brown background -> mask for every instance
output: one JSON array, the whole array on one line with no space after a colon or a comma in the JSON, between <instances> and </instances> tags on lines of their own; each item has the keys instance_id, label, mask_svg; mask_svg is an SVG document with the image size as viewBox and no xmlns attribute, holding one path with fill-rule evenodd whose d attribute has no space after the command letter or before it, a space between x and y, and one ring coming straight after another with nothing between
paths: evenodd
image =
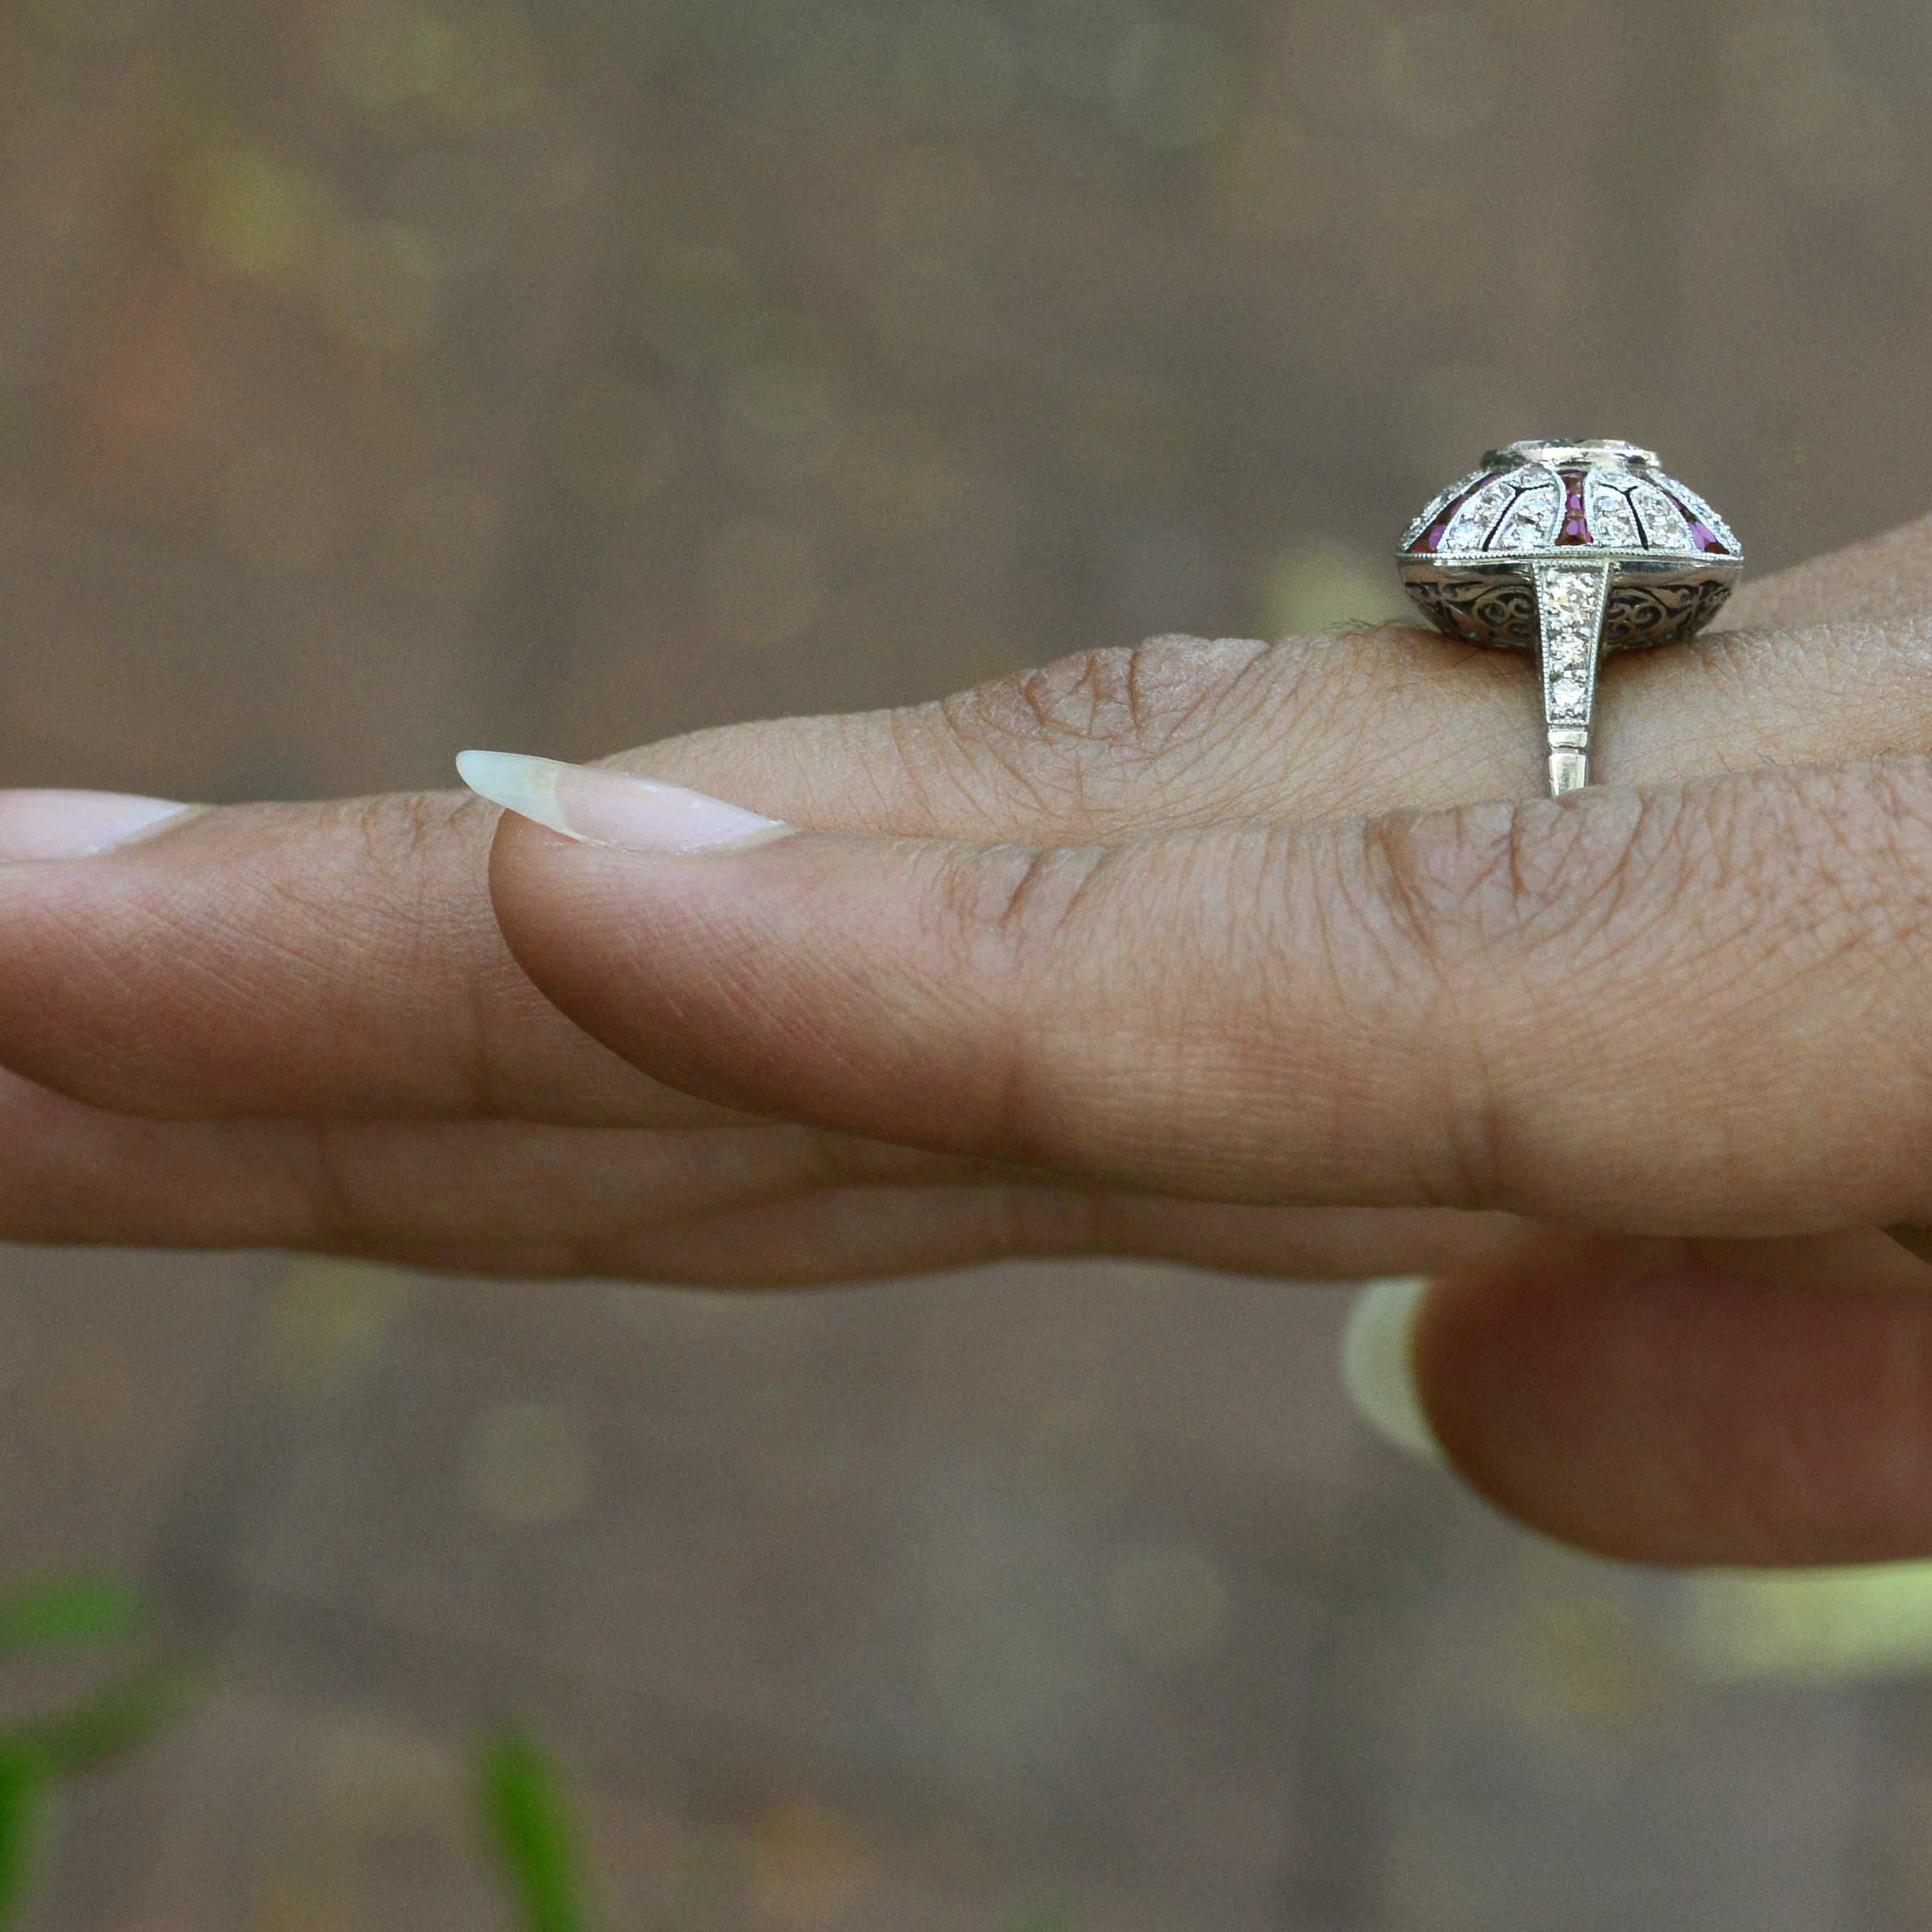
<instances>
[{"instance_id":1,"label":"brown background","mask_svg":"<svg viewBox=\"0 0 1932 1932\"><path fill-rule=\"evenodd\" d=\"M1932 14L1917 0L1816 7L1595 0L1161 7L1155 0L17 0L0 17L0 778L223 800L441 784L466 742L582 755L729 716L929 696L998 669L1167 629L1266 634L1393 609L1387 552L1409 512L1495 439L1564 431L1652 442L1773 566L1920 513L1932 380ZM1557 1555L1365 1439L1333 1388L1335 1295L1109 1266L1007 1271L787 1301L455 1285L302 1261L0 1252L0 1567L130 1569L215 1666L198 1716L75 1803L37 1927L120 1932L471 1927L502 1922L464 1820L461 1751L489 1712L528 1711L587 1789L614 1927L1122 1932L1897 1928L1932 1910L1932 1601L1917 1573L1811 1593L1638 1576Z\"/></svg>"}]
</instances>

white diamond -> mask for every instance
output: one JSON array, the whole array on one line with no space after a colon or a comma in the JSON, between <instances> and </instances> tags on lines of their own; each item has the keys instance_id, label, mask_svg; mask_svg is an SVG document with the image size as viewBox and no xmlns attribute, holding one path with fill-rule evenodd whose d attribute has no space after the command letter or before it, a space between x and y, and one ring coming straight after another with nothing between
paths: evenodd
<instances>
[{"instance_id":1,"label":"white diamond","mask_svg":"<svg viewBox=\"0 0 1932 1932\"><path fill-rule=\"evenodd\" d=\"M1581 709L1587 689L1581 681L1571 676L1562 676L1554 681L1550 687L1553 708L1566 712L1573 712Z\"/></svg>"},{"instance_id":2,"label":"white diamond","mask_svg":"<svg viewBox=\"0 0 1932 1932\"><path fill-rule=\"evenodd\" d=\"M1597 617L1600 579L1595 572L1550 570L1545 574L1542 587L1543 600L1548 619L1554 627L1581 632L1593 625Z\"/></svg>"},{"instance_id":3,"label":"white diamond","mask_svg":"<svg viewBox=\"0 0 1932 1932\"><path fill-rule=\"evenodd\" d=\"M1593 473L1588 478L1586 503L1588 519L1593 538L1598 544L1617 548L1640 547L1642 538L1627 495L1607 478Z\"/></svg>"},{"instance_id":4,"label":"white diamond","mask_svg":"<svg viewBox=\"0 0 1932 1932\"><path fill-rule=\"evenodd\" d=\"M1705 525L1726 548L1736 554L1741 554L1741 546L1728 523L1704 498L1677 481L1660 473L1657 480Z\"/></svg>"},{"instance_id":5,"label":"white diamond","mask_svg":"<svg viewBox=\"0 0 1932 1932\"><path fill-rule=\"evenodd\" d=\"M1448 506L1481 481L1487 471L1477 470L1439 493L1409 527L1400 546L1404 550L1411 549Z\"/></svg>"},{"instance_id":6,"label":"white diamond","mask_svg":"<svg viewBox=\"0 0 1932 1932\"><path fill-rule=\"evenodd\" d=\"M1441 552L1475 551L1483 547L1494 527L1514 496L1513 488L1507 479L1498 478L1484 486L1457 512L1446 531L1439 547Z\"/></svg>"},{"instance_id":7,"label":"white diamond","mask_svg":"<svg viewBox=\"0 0 1932 1932\"><path fill-rule=\"evenodd\" d=\"M1639 483L1631 493L1631 502L1642 523L1647 548L1677 553L1700 554L1683 513L1655 483L1646 481Z\"/></svg>"},{"instance_id":8,"label":"white diamond","mask_svg":"<svg viewBox=\"0 0 1932 1932\"><path fill-rule=\"evenodd\" d=\"M1492 549L1513 551L1548 549L1553 545L1563 513L1563 499L1560 492L1548 488L1527 491L1518 497L1500 526Z\"/></svg>"},{"instance_id":9,"label":"white diamond","mask_svg":"<svg viewBox=\"0 0 1932 1932\"><path fill-rule=\"evenodd\" d=\"M1501 479L1519 492L1552 488L1561 490L1560 477L1545 464L1528 463L1506 473Z\"/></svg>"}]
</instances>

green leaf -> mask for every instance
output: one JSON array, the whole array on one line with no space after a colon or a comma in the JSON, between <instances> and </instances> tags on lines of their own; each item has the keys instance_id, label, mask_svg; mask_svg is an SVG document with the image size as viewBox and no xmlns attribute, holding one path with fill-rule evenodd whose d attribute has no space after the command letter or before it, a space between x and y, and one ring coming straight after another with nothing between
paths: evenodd
<instances>
[{"instance_id":1,"label":"green leaf","mask_svg":"<svg viewBox=\"0 0 1932 1932\"><path fill-rule=\"evenodd\" d=\"M509 1729L486 1740L478 1756L478 1784L480 1808L493 1850L508 1880L524 1932L584 1932L587 1924L578 1826L558 1772L538 1745L520 1730Z\"/></svg>"},{"instance_id":2,"label":"green leaf","mask_svg":"<svg viewBox=\"0 0 1932 1932\"><path fill-rule=\"evenodd\" d=\"M52 1580L0 1596L0 1655L55 1644L120 1642L139 1635L145 1619L145 1609L140 1593L129 1587L102 1578L69 1578Z\"/></svg>"},{"instance_id":3,"label":"green leaf","mask_svg":"<svg viewBox=\"0 0 1932 1932\"><path fill-rule=\"evenodd\" d=\"M37 1767L27 1760L0 1756L0 1927L14 1925L28 1900L47 1830L50 1792Z\"/></svg>"},{"instance_id":4,"label":"green leaf","mask_svg":"<svg viewBox=\"0 0 1932 1932\"><path fill-rule=\"evenodd\" d=\"M192 1679L179 1663L145 1667L128 1675L76 1711L57 1717L30 1720L0 1735L0 1763L16 1762L42 1779L64 1776L90 1769L138 1745L178 1713L186 1700Z\"/></svg>"}]
</instances>

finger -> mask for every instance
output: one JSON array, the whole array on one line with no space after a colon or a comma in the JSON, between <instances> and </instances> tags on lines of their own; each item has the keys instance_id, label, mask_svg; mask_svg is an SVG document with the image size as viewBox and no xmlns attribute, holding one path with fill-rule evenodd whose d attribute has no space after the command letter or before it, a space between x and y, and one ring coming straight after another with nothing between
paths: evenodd
<instances>
[{"instance_id":1,"label":"finger","mask_svg":"<svg viewBox=\"0 0 1932 1932\"><path fill-rule=\"evenodd\" d=\"M1415 1406L1454 1469L1502 1508L1546 1533L1607 1555L1659 1563L1778 1565L1865 1562L1932 1554L1932 1303L1925 1269L1873 1233L1819 1242L1681 1246L1542 1235L1495 1265L1442 1280L1392 1322L1383 1307L1376 1365L1356 1361L1357 1387L1377 1388L1381 1374L1409 1375ZM1370 1325L1358 1315L1358 1348Z\"/></svg>"},{"instance_id":2,"label":"finger","mask_svg":"<svg viewBox=\"0 0 1932 1932\"><path fill-rule=\"evenodd\" d=\"M822 1138L790 1129L643 1132L479 1122L154 1122L119 1117L0 1076L0 1123L21 1132L0 1172L0 1238L14 1242L220 1248L288 1247L412 1266L519 1276L601 1276L715 1286L794 1286L949 1266L1019 1252L1070 1253L1092 1221L1085 1204L1023 1185L995 1186L964 1167L884 1147L828 1149Z\"/></svg>"},{"instance_id":3,"label":"finger","mask_svg":"<svg viewBox=\"0 0 1932 1932\"><path fill-rule=\"evenodd\" d=\"M583 1124L701 1124L716 1113L660 1089L576 1029L533 988L505 949L487 900L486 872L496 814L461 795L409 795L318 805L260 805L190 813L132 844L67 860L47 856L51 830L42 794L0 794L0 1064L56 1091L102 1107L162 1117L322 1115L484 1116Z\"/></svg>"},{"instance_id":4,"label":"finger","mask_svg":"<svg viewBox=\"0 0 1932 1932\"><path fill-rule=\"evenodd\" d=\"M949 1172L949 1164L888 1148L831 1147L824 1137L788 1128L641 1132L490 1122L153 1122L92 1108L11 1076L0 1076L0 1124L7 1152L0 1166L0 1241L224 1248L285 1246L428 1261L488 1254L548 1255L541 1272L590 1271L589 1258L663 1221L878 1178L917 1180Z\"/></svg>"},{"instance_id":5,"label":"finger","mask_svg":"<svg viewBox=\"0 0 1932 1932\"><path fill-rule=\"evenodd\" d=\"M1104 1183L1234 1200L1486 1207L1637 1232L1800 1231L1927 1217L1929 1025L1914 930L1932 894L1932 769L1905 760L1294 830L1245 827L1111 848L1058 850L788 834L742 839L742 814L724 807L736 843L684 853L562 840L526 822L499 836L492 884L507 939L533 979L579 1023L656 1077L711 1099L869 1136L1077 1173ZM528 804L583 834L642 847L696 833L714 805L593 770Z\"/></svg>"},{"instance_id":6,"label":"finger","mask_svg":"<svg viewBox=\"0 0 1932 1932\"><path fill-rule=\"evenodd\" d=\"M1083 1258L1178 1261L1193 1268L1293 1281L1358 1281L1386 1266L1426 1271L1489 1259L1521 1231L1504 1217L1424 1211L1271 1209L1193 1201L1160 1201L1008 1180L968 1186L843 1186L712 1213L668 1218L599 1253L595 1272L621 1278L737 1288L832 1285L975 1266L997 1261Z\"/></svg>"},{"instance_id":7,"label":"finger","mask_svg":"<svg viewBox=\"0 0 1932 1932\"><path fill-rule=\"evenodd\" d=\"M1389 628L1270 642L1176 637L1079 654L935 701L894 711L729 726L644 748L612 762L803 825L926 836L1096 844L1243 816L1304 820L1535 795L1544 776L1535 688L1518 652L1481 650L1419 628ZM1658 651L1614 652L1606 661L1595 734L1599 768L1620 785L1647 785L1771 763L1816 762L1922 750L1932 722L1932 518L1743 587L1717 633Z\"/></svg>"},{"instance_id":8,"label":"finger","mask_svg":"<svg viewBox=\"0 0 1932 1932\"><path fill-rule=\"evenodd\" d=\"M1793 627L1834 622L1884 623L1895 619L1923 620L1932 609L1932 518L1923 518L1905 526L1815 558L1769 577L1746 579L1726 607L1718 623L1724 629Z\"/></svg>"},{"instance_id":9,"label":"finger","mask_svg":"<svg viewBox=\"0 0 1932 1932\"><path fill-rule=\"evenodd\" d=\"M1294 1277L1336 1279L1464 1266L1495 1253L1515 1231L1502 1217L1423 1212L1385 1215L1157 1202L1066 1190L945 1158L780 1127L681 1132L567 1129L498 1122L153 1122L114 1115L0 1074L0 1241L218 1248L292 1247L472 1272L610 1277L713 1286L780 1286L937 1270L1012 1256L1102 1253Z\"/></svg>"}]
</instances>

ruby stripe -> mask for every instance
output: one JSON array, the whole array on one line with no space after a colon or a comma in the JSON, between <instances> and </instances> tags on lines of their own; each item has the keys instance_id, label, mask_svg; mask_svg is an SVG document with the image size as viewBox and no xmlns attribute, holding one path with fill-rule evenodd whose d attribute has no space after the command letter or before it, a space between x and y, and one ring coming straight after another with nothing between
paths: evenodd
<instances>
[{"instance_id":1,"label":"ruby stripe","mask_svg":"<svg viewBox=\"0 0 1932 1932\"><path fill-rule=\"evenodd\" d=\"M1662 493L1682 512L1701 551L1707 553L1728 554L1724 545L1695 513L1673 492L1666 490Z\"/></svg>"},{"instance_id":2,"label":"ruby stripe","mask_svg":"<svg viewBox=\"0 0 1932 1932\"><path fill-rule=\"evenodd\" d=\"M1435 554L1449 524L1463 506L1492 479L1486 475L1448 504L1416 543L1411 554Z\"/></svg>"},{"instance_id":3,"label":"ruby stripe","mask_svg":"<svg viewBox=\"0 0 1932 1932\"><path fill-rule=\"evenodd\" d=\"M1594 541L1589 528L1584 498L1585 472L1578 469L1567 469L1560 473L1566 484L1567 496L1564 521L1557 539L1558 546L1588 546Z\"/></svg>"}]
</instances>

